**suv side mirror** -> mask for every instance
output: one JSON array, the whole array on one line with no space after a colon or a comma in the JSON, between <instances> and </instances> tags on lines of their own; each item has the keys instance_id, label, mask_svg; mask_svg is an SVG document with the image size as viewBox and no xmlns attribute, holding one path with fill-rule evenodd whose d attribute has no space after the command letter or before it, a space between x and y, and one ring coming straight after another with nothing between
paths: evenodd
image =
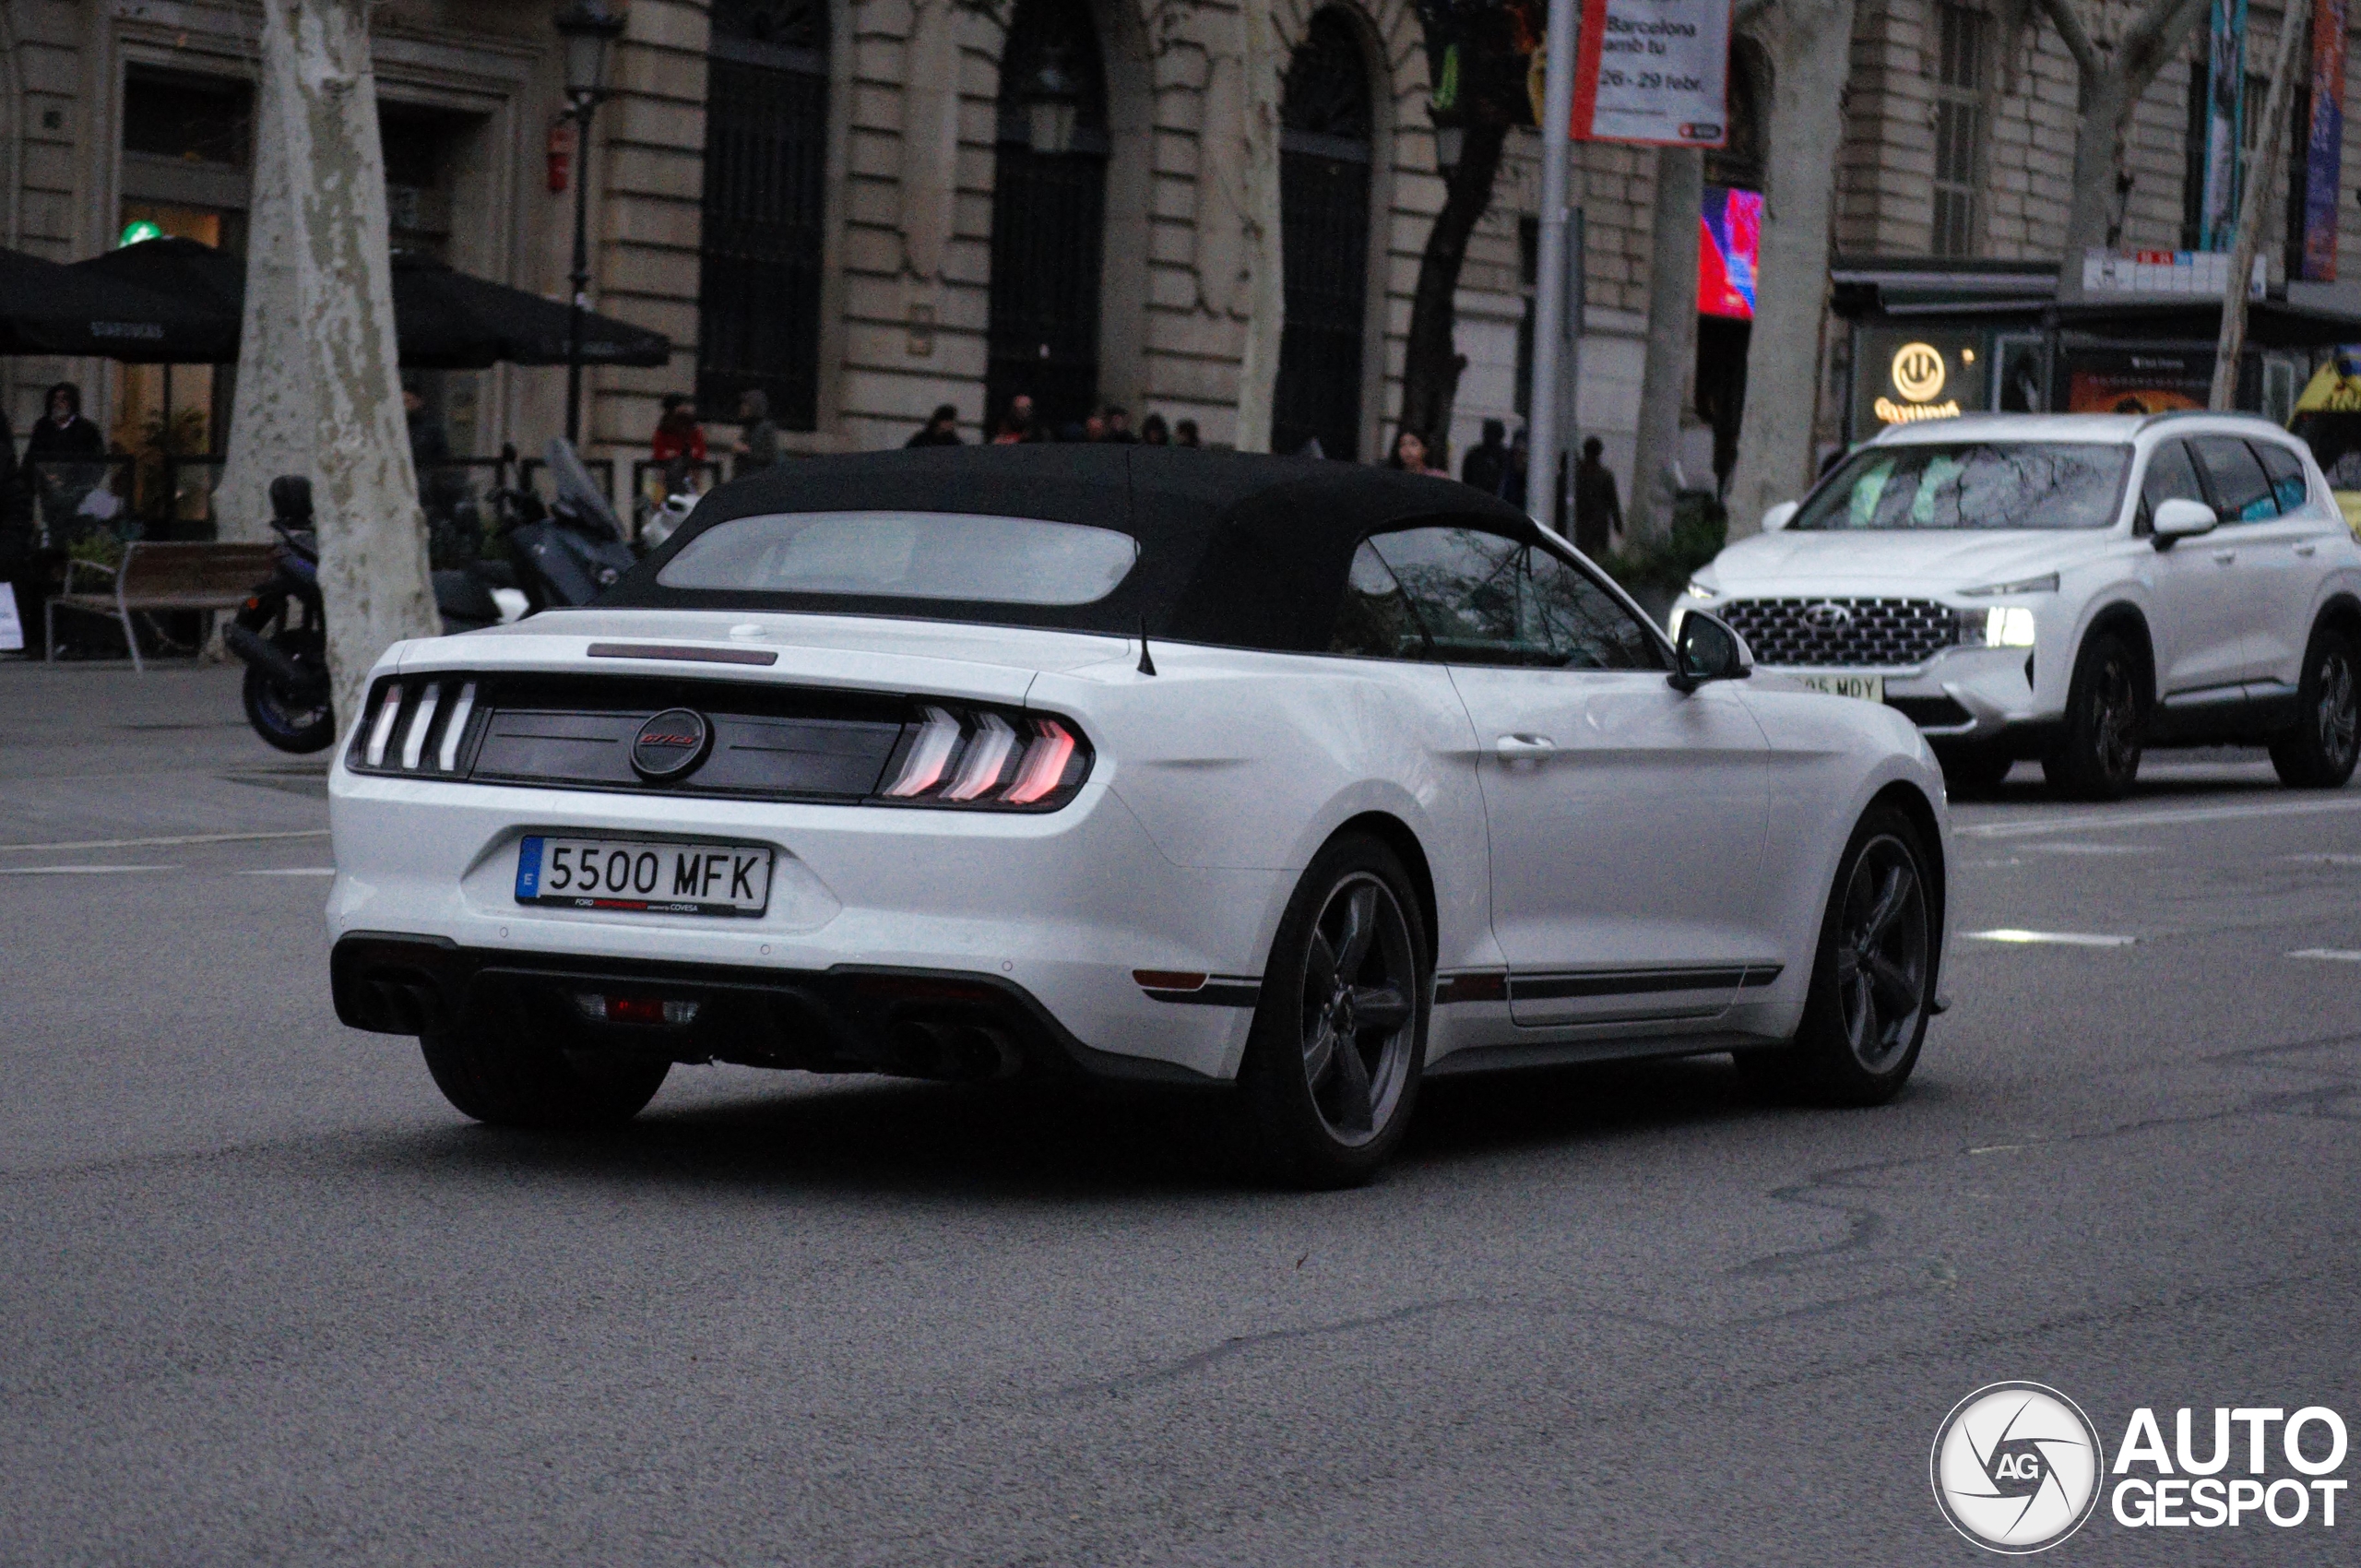
<instances>
[{"instance_id":1,"label":"suv side mirror","mask_svg":"<svg viewBox=\"0 0 2361 1568\"><path fill-rule=\"evenodd\" d=\"M1675 689L1687 693L1709 682L1749 678L1754 670L1750 651L1738 633L1724 622L1707 612L1692 610L1683 617L1675 645L1675 668L1668 680Z\"/></svg>"},{"instance_id":2,"label":"suv side mirror","mask_svg":"<svg viewBox=\"0 0 2361 1568\"><path fill-rule=\"evenodd\" d=\"M1766 534L1785 529L1799 509L1799 502L1790 501L1774 505L1764 513L1761 523L1762 531Z\"/></svg>"},{"instance_id":3,"label":"suv side mirror","mask_svg":"<svg viewBox=\"0 0 2361 1568\"><path fill-rule=\"evenodd\" d=\"M2177 498L2161 502L2155 508L2152 520L2153 546L2159 551L2168 550L2182 539L2201 536L2214 530L2219 519L2211 506L2195 500Z\"/></svg>"}]
</instances>

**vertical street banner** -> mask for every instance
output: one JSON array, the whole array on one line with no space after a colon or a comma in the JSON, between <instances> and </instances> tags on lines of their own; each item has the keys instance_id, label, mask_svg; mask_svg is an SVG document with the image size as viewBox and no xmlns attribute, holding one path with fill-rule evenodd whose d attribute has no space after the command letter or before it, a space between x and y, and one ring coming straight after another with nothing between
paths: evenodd
<instances>
[{"instance_id":1,"label":"vertical street banner","mask_svg":"<svg viewBox=\"0 0 2361 1568\"><path fill-rule=\"evenodd\" d=\"M1583 0L1572 134L1575 139L1652 145L1723 146L1726 137L1726 75L1732 0Z\"/></svg>"},{"instance_id":2,"label":"vertical street banner","mask_svg":"<svg viewBox=\"0 0 2361 1568\"><path fill-rule=\"evenodd\" d=\"M2315 281L2334 281L2336 275L2336 244L2343 131L2342 101L2344 86L2347 0L2314 0L2311 36L2312 59L2308 90L2308 133L2301 150L2304 176L2301 278Z\"/></svg>"},{"instance_id":3,"label":"vertical street banner","mask_svg":"<svg viewBox=\"0 0 2361 1568\"><path fill-rule=\"evenodd\" d=\"M2201 183L2197 249L2225 252L2235 245L2242 160L2245 77L2243 45L2247 24L2247 0L2212 0L2208 34L2208 64L2203 162Z\"/></svg>"}]
</instances>

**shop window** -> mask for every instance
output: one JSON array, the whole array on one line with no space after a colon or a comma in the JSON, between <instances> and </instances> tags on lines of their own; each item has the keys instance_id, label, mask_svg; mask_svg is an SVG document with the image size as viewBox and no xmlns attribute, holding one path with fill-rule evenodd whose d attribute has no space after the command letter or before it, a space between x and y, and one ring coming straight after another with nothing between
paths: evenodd
<instances>
[{"instance_id":1,"label":"shop window","mask_svg":"<svg viewBox=\"0 0 2361 1568\"><path fill-rule=\"evenodd\" d=\"M123 111L123 148L127 153L235 169L246 168L250 158L252 129L252 90L246 83L231 79L157 75L135 71L126 77Z\"/></svg>"},{"instance_id":2,"label":"shop window","mask_svg":"<svg viewBox=\"0 0 2361 1568\"><path fill-rule=\"evenodd\" d=\"M823 0L716 0L709 44L700 267L698 405L705 419L730 421L746 392L763 392L772 418L786 430L816 429L822 261L825 235L828 32Z\"/></svg>"},{"instance_id":3,"label":"shop window","mask_svg":"<svg viewBox=\"0 0 2361 1568\"><path fill-rule=\"evenodd\" d=\"M1937 255L1962 256L1975 254L1980 239L1980 186L1987 109L1985 99L1988 65L1988 19L1982 14L1960 6L1945 4L1937 6L1937 66L1935 83L1935 155L1932 250Z\"/></svg>"}]
</instances>

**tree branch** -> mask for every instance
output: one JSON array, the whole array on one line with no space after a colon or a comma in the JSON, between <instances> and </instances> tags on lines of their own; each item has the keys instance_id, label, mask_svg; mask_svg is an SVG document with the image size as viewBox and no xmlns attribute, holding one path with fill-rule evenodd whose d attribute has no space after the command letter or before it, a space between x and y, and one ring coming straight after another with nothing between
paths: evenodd
<instances>
[{"instance_id":1,"label":"tree branch","mask_svg":"<svg viewBox=\"0 0 2361 1568\"><path fill-rule=\"evenodd\" d=\"M2106 64L2074 7L2073 0L2038 0L2041 10L2051 18L2082 76L2087 80L2104 74ZM2181 5L2186 0L2155 0L2155 9Z\"/></svg>"}]
</instances>

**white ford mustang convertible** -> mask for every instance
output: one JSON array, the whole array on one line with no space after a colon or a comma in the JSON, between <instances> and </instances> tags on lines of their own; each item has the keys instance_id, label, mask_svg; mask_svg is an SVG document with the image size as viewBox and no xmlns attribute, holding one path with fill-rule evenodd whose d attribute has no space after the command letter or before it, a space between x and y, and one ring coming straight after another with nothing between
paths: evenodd
<instances>
[{"instance_id":1,"label":"white ford mustang convertible","mask_svg":"<svg viewBox=\"0 0 2361 1568\"><path fill-rule=\"evenodd\" d=\"M1424 1075L1552 1063L1731 1051L1750 1077L1838 1104L1884 1101L1910 1075L1936 1002L1946 926L1941 775L1911 722L1885 707L1753 679L1744 643L1707 613L1687 618L1677 648L1603 576L1506 505L1446 481L1338 464L1129 446L926 450L807 461L725 486L596 605L390 649L332 775L334 999L347 1024L420 1039L433 1077L460 1111L494 1124L585 1125L635 1114L678 1062L970 1079L1052 1075L1217 1089L1233 1097L1278 1170L1314 1184L1363 1179L1400 1143Z\"/></svg>"}]
</instances>

